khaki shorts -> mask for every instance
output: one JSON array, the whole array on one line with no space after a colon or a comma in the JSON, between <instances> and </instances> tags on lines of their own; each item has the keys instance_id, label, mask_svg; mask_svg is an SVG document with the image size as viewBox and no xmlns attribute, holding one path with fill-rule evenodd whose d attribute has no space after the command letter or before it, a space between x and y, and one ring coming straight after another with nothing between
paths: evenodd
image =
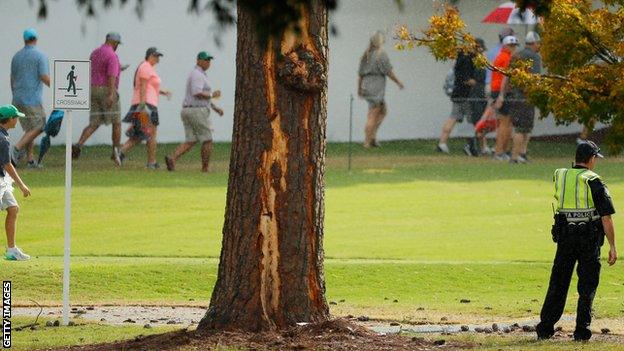
<instances>
[{"instance_id":1,"label":"khaki shorts","mask_svg":"<svg viewBox=\"0 0 624 351\"><path fill-rule=\"evenodd\" d=\"M42 106L30 106L16 105L16 106L20 112L24 113L27 116L19 119L20 124L24 132L28 132L35 129L39 129L43 130L46 122L46 116Z\"/></svg>"},{"instance_id":2,"label":"khaki shorts","mask_svg":"<svg viewBox=\"0 0 624 351\"><path fill-rule=\"evenodd\" d=\"M92 126L108 125L112 123L121 123L121 118L119 96L116 91L116 101L108 108L106 102L108 95L108 87L91 86L91 99L90 122Z\"/></svg>"},{"instance_id":3,"label":"khaki shorts","mask_svg":"<svg viewBox=\"0 0 624 351\"><path fill-rule=\"evenodd\" d=\"M201 142L212 141L212 126L209 118L210 110L208 107L184 107L181 112L181 116L185 131L185 138L186 142Z\"/></svg>"}]
</instances>

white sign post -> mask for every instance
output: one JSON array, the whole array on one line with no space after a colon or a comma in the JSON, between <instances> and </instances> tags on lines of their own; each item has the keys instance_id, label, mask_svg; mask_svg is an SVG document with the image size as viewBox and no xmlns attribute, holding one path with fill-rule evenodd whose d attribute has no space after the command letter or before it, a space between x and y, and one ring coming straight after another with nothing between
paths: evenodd
<instances>
[{"instance_id":1,"label":"white sign post","mask_svg":"<svg viewBox=\"0 0 624 351\"><path fill-rule=\"evenodd\" d=\"M66 142L65 158L66 164L65 197L64 254L63 291L63 325L69 325L69 299L70 277L71 209L72 171L72 156L71 152L72 140L72 126L71 111L76 110L90 110L90 61L78 60L54 60L53 68L54 76L53 83L53 109L65 110Z\"/></svg>"}]
</instances>

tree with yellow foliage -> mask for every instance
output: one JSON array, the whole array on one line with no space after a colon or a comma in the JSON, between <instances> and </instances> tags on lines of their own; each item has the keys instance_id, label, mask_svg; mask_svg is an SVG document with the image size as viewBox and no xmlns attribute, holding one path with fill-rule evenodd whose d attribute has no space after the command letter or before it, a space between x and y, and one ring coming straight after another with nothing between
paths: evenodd
<instances>
[{"instance_id":1,"label":"tree with yellow foliage","mask_svg":"<svg viewBox=\"0 0 624 351\"><path fill-rule=\"evenodd\" d=\"M511 78L512 83L524 89L530 102L539 108L543 117L552 113L557 123L568 124L577 121L587 126L595 120L611 125L607 141L610 152L620 152L624 147L624 79L624 41L624 0L603 0L598 3L591 0L516 0L517 5L523 9L530 8L541 18L542 41L541 52L547 73L539 75L527 73L528 63L521 63L502 72ZM475 52L477 65L495 69L482 54L477 53L475 38L468 33L457 9L447 5L430 18L429 27L417 36L405 26L397 28L397 49L409 49L419 46L427 47L437 60L454 59L459 51Z\"/></svg>"}]
</instances>

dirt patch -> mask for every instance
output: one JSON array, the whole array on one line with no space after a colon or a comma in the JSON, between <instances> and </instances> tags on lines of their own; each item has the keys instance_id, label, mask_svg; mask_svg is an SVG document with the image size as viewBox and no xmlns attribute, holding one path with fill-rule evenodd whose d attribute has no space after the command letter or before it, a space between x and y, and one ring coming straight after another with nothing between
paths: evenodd
<instances>
[{"instance_id":1,"label":"dirt patch","mask_svg":"<svg viewBox=\"0 0 624 351\"><path fill-rule=\"evenodd\" d=\"M229 347L253 350L328 350L345 351L349 350L372 351L387 351L457 349L469 348L469 345L456 342L450 343L440 340L432 342L421 338L410 338L397 335L381 335L343 319L338 319L322 323L299 326L280 332L247 333L239 332L213 332L207 331L201 332L184 330L145 337L138 337L134 339L120 342L55 349L55 351L68 350L72 351L143 350L212 350L218 347Z\"/></svg>"}]
</instances>

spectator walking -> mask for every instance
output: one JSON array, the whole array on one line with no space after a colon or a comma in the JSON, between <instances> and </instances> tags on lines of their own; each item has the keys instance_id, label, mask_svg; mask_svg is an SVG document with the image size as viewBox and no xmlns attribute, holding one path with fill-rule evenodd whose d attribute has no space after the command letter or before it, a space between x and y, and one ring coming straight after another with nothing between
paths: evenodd
<instances>
[{"instance_id":1,"label":"spectator walking","mask_svg":"<svg viewBox=\"0 0 624 351\"><path fill-rule=\"evenodd\" d=\"M514 128L513 143L511 159L511 163L524 163L528 162L527 151L530 135L534 127L535 113L535 106L527 102L525 93L518 87L512 87L512 98L515 100L511 102L510 112L512 117L512 123ZM532 62L530 73L537 74L541 74L541 57L539 53L541 39L537 33L532 31L527 33L525 40L525 48L513 56L512 63L519 60Z\"/></svg>"},{"instance_id":2,"label":"spectator walking","mask_svg":"<svg viewBox=\"0 0 624 351\"><path fill-rule=\"evenodd\" d=\"M509 92L510 88L504 75L499 71L492 72L491 93L495 108L497 113L498 123L494 160L507 160L511 159L507 153L508 149L508 145L511 138L512 130L512 124L510 115ZM493 63L494 67L504 70L509 67L512 57L518 45L518 39L514 36L508 36L503 39L503 47Z\"/></svg>"},{"instance_id":3,"label":"spectator walking","mask_svg":"<svg viewBox=\"0 0 624 351\"><path fill-rule=\"evenodd\" d=\"M124 118L124 122L135 124L135 115L146 114L149 116L147 123L150 123L150 135L142 136L137 128L131 127L126 134L129 138L120 150L119 159L121 165L127 152L144 139L146 140L147 148L147 169L158 169L159 165L156 161L157 135L157 127L159 123L158 103L160 94L171 98L171 91L161 89L161 79L156 72L155 67L159 62L163 54L155 47L151 47L146 50L145 60L140 64L135 73L134 82L134 91L130 109Z\"/></svg>"},{"instance_id":4,"label":"spectator walking","mask_svg":"<svg viewBox=\"0 0 624 351\"><path fill-rule=\"evenodd\" d=\"M119 152L121 133L121 126L120 107L118 89L121 70L120 62L116 51L121 43L121 35L115 32L111 32L106 35L105 43L93 51L90 56L91 64L91 105L89 125L84 128L78 142L72 146L72 156L76 159L80 157L82 147L88 139L102 124L107 125L112 124L112 145L113 149L112 156L116 163L120 164Z\"/></svg>"},{"instance_id":5,"label":"spectator walking","mask_svg":"<svg viewBox=\"0 0 624 351\"><path fill-rule=\"evenodd\" d=\"M21 251L15 244L15 239L19 206L13 194L13 182L16 182L22 192L24 197L30 196L30 190L21 179L11 161L8 129L15 128L18 118L24 118L27 116L22 113L13 105L0 106L0 210L7 210L7 215L5 221L5 228L7 240L7 249L5 255L6 260L12 260L21 261L30 259L30 256Z\"/></svg>"},{"instance_id":6,"label":"spectator walking","mask_svg":"<svg viewBox=\"0 0 624 351\"><path fill-rule=\"evenodd\" d=\"M166 166L168 171L174 171L176 160L191 149L197 142L201 142L201 154L202 172L209 172L209 162L212 149L212 142L213 138L210 118L210 110L211 108L222 117L223 111L212 103L212 99L220 97L220 90L212 92L209 83L206 71L210 68L213 57L203 50L197 56L196 65L187 78L186 91L181 113L181 117L185 131L185 142L178 146L173 154L165 157Z\"/></svg>"},{"instance_id":7,"label":"spectator walking","mask_svg":"<svg viewBox=\"0 0 624 351\"><path fill-rule=\"evenodd\" d=\"M405 88L403 84L396 76L393 71L388 55L382 48L385 41L383 33L378 31L371 37L369 46L361 58L358 73L358 95L368 102L369 107L365 129L365 137L364 148L380 146L376 139L377 132L381 124L387 113L387 107L385 101L386 75L398 85L400 89Z\"/></svg>"},{"instance_id":8,"label":"spectator walking","mask_svg":"<svg viewBox=\"0 0 624 351\"><path fill-rule=\"evenodd\" d=\"M27 152L28 167L35 168L42 167L34 159L34 139L42 133L47 119L42 104L43 84L50 87L49 66L47 56L37 48L38 34L34 28L28 28L23 33L24 47L13 56L11 63L10 83L13 96L13 103L26 117L19 119L24 134L11 150L11 159L17 164Z\"/></svg>"},{"instance_id":9,"label":"spectator walking","mask_svg":"<svg viewBox=\"0 0 624 351\"><path fill-rule=\"evenodd\" d=\"M443 126L439 142L437 146L437 150L444 153L449 153L450 150L447 144L448 139L456 123L465 119L473 123L477 123L473 118L473 104L472 100L473 96L483 96L485 85L485 71L478 71L473 62L475 54L459 51L454 67L454 82L453 91L451 95L452 107L451 114ZM481 52L485 50L485 44L480 38L477 42ZM481 92L477 91L481 88Z\"/></svg>"}]
</instances>

